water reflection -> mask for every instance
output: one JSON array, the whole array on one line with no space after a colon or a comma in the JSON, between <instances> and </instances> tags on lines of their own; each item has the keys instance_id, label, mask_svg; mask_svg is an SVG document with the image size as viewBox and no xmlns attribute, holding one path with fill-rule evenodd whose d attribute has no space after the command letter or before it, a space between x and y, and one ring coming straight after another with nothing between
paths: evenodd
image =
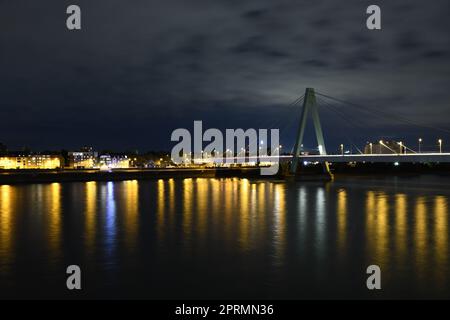
<instances>
[{"instance_id":1,"label":"water reflection","mask_svg":"<svg viewBox=\"0 0 450 320\"><path fill-rule=\"evenodd\" d=\"M416 200L415 208L414 212L415 216L414 233L414 238L415 260L417 272L417 277L422 281L424 281L424 269L426 265L425 260L427 253L427 210L425 201L426 201L425 197L419 196Z\"/></svg>"},{"instance_id":2,"label":"water reflection","mask_svg":"<svg viewBox=\"0 0 450 320\"><path fill-rule=\"evenodd\" d=\"M173 231L175 215L175 206L176 202L175 191L175 182L173 178L168 180L168 184L169 194L168 196L170 200L169 203L169 223L172 227L171 231Z\"/></svg>"},{"instance_id":3,"label":"water reflection","mask_svg":"<svg viewBox=\"0 0 450 320\"><path fill-rule=\"evenodd\" d=\"M269 282L259 279L267 286L278 286L278 293L300 278L304 281L319 282L326 287L326 277L332 267L338 279L350 270L363 270L369 264L377 264L387 271L386 284L411 282L412 291L439 290L444 293L450 292L449 275L449 195L432 192L376 189L369 184L357 187L343 183L319 184L255 181L244 179L207 179L199 178L146 181L102 182L89 182L81 184L53 184L14 186L0 186L0 275L9 275L13 268L21 268L24 261L50 264L41 268L55 271L56 260L70 257L72 250L97 258L87 261L103 261L97 270L113 265L117 268L147 258L158 263L150 263L161 275L174 265L164 265L164 261L177 261L193 273L211 263L210 273L227 278L227 270L235 270L234 276L244 283L252 277L257 278L258 272L273 276ZM50 259L37 260L30 246L48 249ZM26 248L21 259L17 259L19 248ZM72 235L85 234L80 241Z\"/></svg>"},{"instance_id":4,"label":"water reflection","mask_svg":"<svg viewBox=\"0 0 450 320\"><path fill-rule=\"evenodd\" d=\"M448 238L449 233L448 226L448 222L449 218L448 213L448 199L443 196L436 196L434 200L434 227L435 257L436 281L441 290L444 286L448 271L447 267L449 264L448 257L449 253Z\"/></svg>"},{"instance_id":5,"label":"water reflection","mask_svg":"<svg viewBox=\"0 0 450 320\"><path fill-rule=\"evenodd\" d=\"M280 265L284 263L285 256L286 226L286 208L285 189L284 185L280 184L276 184L274 190L274 224L273 229L274 235L275 257L275 264Z\"/></svg>"},{"instance_id":6,"label":"water reflection","mask_svg":"<svg viewBox=\"0 0 450 320\"><path fill-rule=\"evenodd\" d=\"M404 261L406 257L407 251L407 234L408 230L407 219L407 196L404 194L395 194L395 237L396 257L397 263L401 265Z\"/></svg>"},{"instance_id":7,"label":"water reflection","mask_svg":"<svg viewBox=\"0 0 450 320\"><path fill-rule=\"evenodd\" d=\"M224 212L223 225L222 232L224 233L224 237L229 244L233 239L233 230L232 219L233 212L235 208L233 205L233 199L234 195L233 190L233 184L231 179L226 179L224 185Z\"/></svg>"},{"instance_id":8,"label":"water reflection","mask_svg":"<svg viewBox=\"0 0 450 320\"><path fill-rule=\"evenodd\" d=\"M15 205L15 196L13 187L6 185L2 185L0 188L0 267L0 272L7 274L10 270L11 263L13 259L14 252L13 251L13 220Z\"/></svg>"},{"instance_id":9,"label":"water reflection","mask_svg":"<svg viewBox=\"0 0 450 320\"><path fill-rule=\"evenodd\" d=\"M315 200L315 210L314 214L315 220L315 244L317 249L315 254L319 262L325 258L326 250L326 235L327 221L328 217L326 215L326 206L325 191L323 187L319 187L316 189Z\"/></svg>"},{"instance_id":10,"label":"water reflection","mask_svg":"<svg viewBox=\"0 0 450 320\"><path fill-rule=\"evenodd\" d=\"M197 212L195 217L196 223L195 228L197 235L197 242L199 246L204 246L206 239L206 235L208 222L208 218L210 213L209 206L210 199L208 179L200 178L195 180L196 190L196 199L197 209L193 211Z\"/></svg>"},{"instance_id":11,"label":"water reflection","mask_svg":"<svg viewBox=\"0 0 450 320\"><path fill-rule=\"evenodd\" d=\"M136 244L138 225L139 199L139 184L137 180L130 181L125 181L124 192L123 191L124 201L126 205L124 215L125 232L125 236L126 244L129 251L135 248Z\"/></svg>"},{"instance_id":12,"label":"water reflection","mask_svg":"<svg viewBox=\"0 0 450 320\"><path fill-rule=\"evenodd\" d=\"M346 240L347 218L347 190L343 189L338 190L337 203L337 239L339 250L343 255L345 251Z\"/></svg>"},{"instance_id":13,"label":"water reflection","mask_svg":"<svg viewBox=\"0 0 450 320\"><path fill-rule=\"evenodd\" d=\"M307 221L308 211L308 204L307 191L305 186L301 186L299 190L298 201L297 199L298 205L298 216L299 214L298 221L299 245L299 249L303 252L306 242Z\"/></svg>"},{"instance_id":14,"label":"water reflection","mask_svg":"<svg viewBox=\"0 0 450 320\"><path fill-rule=\"evenodd\" d=\"M45 211L48 212L48 219L46 222L48 230L47 233L48 237L50 254L53 259L58 259L60 254L62 237L62 230L61 193L61 183L53 183L48 186L46 186L46 190L43 191L46 196Z\"/></svg>"},{"instance_id":15,"label":"water reflection","mask_svg":"<svg viewBox=\"0 0 450 320\"><path fill-rule=\"evenodd\" d=\"M162 178L157 181L157 194L156 192L157 202L156 214L157 224L157 233L159 238L164 238L165 216L165 182Z\"/></svg>"},{"instance_id":16,"label":"water reflection","mask_svg":"<svg viewBox=\"0 0 450 320\"><path fill-rule=\"evenodd\" d=\"M85 235L86 245L87 251L91 254L93 253L95 246L96 229L97 197L97 182L92 181L85 184L86 188L86 199L85 204L86 208L85 215Z\"/></svg>"},{"instance_id":17,"label":"water reflection","mask_svg":"<svg viewBox=\"0 0 450 320\"><path fill-rule=\"evenodd\" d=\"M116 236L117 232L116 219L116 201L114 191L115 185L113 182L108 182L106 185L102 185L101 199L104 219L103 222L103 241L105 245L104 249L105 255L111 258L114 256L116 246L117 246Z\"/></svg>"},{"instance_id":18,"label":"water reflection","mask_svg":"<svg viewBox=\"0 0 450 320\"><path fill-rule=\"evenodd\" d=\"M183 179L183 213L182 218L183 222L184 240L188 243L191 239L192 226L193 204L193 200L194 186L193 179Z\"/></svg>"},{"instance_id":19,"label":"water reflection","mask_svg":"<svg viewBox=\"0 0 450 320\"><path fill-rule=\"evenodd\" d=\"M241 249L246 250L250 249L250 238L249 240L250 232L250 218L249 213L251 209L250 194L249 196L250 189L250 185L247 179L243 179L240 184L240 200L241 200L239 205L240 209L239 216L239 228L240 232L239 237L240 241Z\"/></svg>"},{"instance_id":20,"label":"water reflection","mask_svg":"<svg viewBox=\"0 0 450 320\"><path fill-rule=\"evenodd\" d=\"M383 192L368 191L366 197L366 225L367 241L368 245L366 254L369 264L377 264L382 268L388 264L389 260L389 250L388 246L389 242L389 223L388 219L389 207L388 196Z\"/></svg>"}]
</instances>

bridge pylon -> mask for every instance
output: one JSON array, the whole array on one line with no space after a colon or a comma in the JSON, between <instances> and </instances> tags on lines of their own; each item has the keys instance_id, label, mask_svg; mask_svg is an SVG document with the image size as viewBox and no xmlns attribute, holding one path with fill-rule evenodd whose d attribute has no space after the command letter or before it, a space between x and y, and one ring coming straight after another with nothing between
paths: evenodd
<instances>
[{"instance_id":1,"label":"bridge pylon","mask_svg":"<svg viewBox=\"0 0 450 320\"><path fill-rule=\"evenodd\" d=\"M313 88L306 88L300 120L299 127L295 144L294 149L293 157L289 171L290 175L295 175L297 172L299 157L301 150L308 116L311 115L312 117L316 137L320 156L321 155L327 155L326 150L322 128L320 121L317 103L316 100L315 92ZM324 172L328 177L332 178L328 163L324 161L323 166Z\"/></svg>"}]
</instances>

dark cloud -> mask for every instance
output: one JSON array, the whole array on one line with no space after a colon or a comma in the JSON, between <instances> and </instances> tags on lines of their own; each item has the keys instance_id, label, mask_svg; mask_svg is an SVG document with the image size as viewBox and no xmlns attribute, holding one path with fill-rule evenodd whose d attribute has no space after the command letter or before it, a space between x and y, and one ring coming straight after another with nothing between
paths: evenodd
<instances>
[{"instance_id":1,"label":"dark cloud","mask_svg":"<svg viewBox=\"0 0 450 320\"><path fill-rule=\"evenodd\" d=\"M276 58L274 59L288 57L287 53L280 51L273 47L269 44L265 43L265 38L262 34L257 36L253 36L245 40L232 48L232 52L238 54L250 54L259 56L263 56L263 58Z\"/></svg>"},{"instance_id":2,"label":"dark cloud","mask_svg":"<svg viewBox=\"0 0 450 320\"><path fill-rule=\"evenodd\" d=\"M414 50L421 48L423 45L419 39L418 34L413 31L409 31L407 32L399 35L397 42L397 47L401 50L409 51Z\"/></svg>"},{"instance_id":3,"label":"dark cloud","mask_svg":"<svg viewBox=\"0 0 450 320\"><path fill-rule=\"evenodd\" d=\"M258 9L256 10L250 10L244 13L243 16L244 18L254 20L254 19L256 20L261 18L268 14L269 11L267 10L262 9Z\"/></svg>"},{"instance_id":4,"label":"dark cloud","mask_svg":"<svg viewBox=\"0 0 450 320\"><path fill-rule=\"evenodd\" d=\"M307 66L318 67L327 67L328 65L328 63L326 61L318 59L309 59L311 60L306 60L302 63Z\"/></svg>"},{"instance_id":5,"label":"dark cloud","mask_svg":"<svg viewBox=\"0 0 450 320\"><path fill-rule=\"evenodd\" d=\"M329 0L311 1L266 0L234 1L137 0L132 2L121 0L34 1L0 1L0 141L13 146L29 145L36 148L69 147L90 144L103 148L123 148L156 149L170 147L170 132L179 126L190 127L194 119L203 119L209 126L226 127L255 127L279 117L295 121L299 111L285 107L310 86L334 96L407 116L434 126L448 126L450 85L448 0L435 0L431 6L419 0L378 1L382 11L383 27L382 31L368 31L365 27L365 10L371 2L358 0L341 2ZM82 7L83 29L77 33L65 30L65 8L74 2ZM345 131L328 112L324 113L325 128L332 140ZM373 123L391 128L389 119L374 119ZM368 118L354 111L355 122L363 123ZM377 135L380 130L373 128L361 140ZM349 126L348 135L357 136L362 132ZM366 128L374 127L368 122Z\"/></svg>"}]
</instances>

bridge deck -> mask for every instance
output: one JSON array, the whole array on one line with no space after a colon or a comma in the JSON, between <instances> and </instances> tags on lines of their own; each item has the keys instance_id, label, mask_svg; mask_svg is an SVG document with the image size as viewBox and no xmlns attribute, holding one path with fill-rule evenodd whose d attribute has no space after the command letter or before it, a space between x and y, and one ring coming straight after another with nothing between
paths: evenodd
<instances>
[{"instance_id":1,"label":"bridge deck","mask_svg":"<svg viewBox=\"0 0 450 320\"><path fill-rule=\"evenodd\" d=\"M331 155L315 155L301 156L299 157L301 161L319 162L345 163L348 162L388 162L411 163L436 162L445 163L450 163L450 153L421 153L419 154L379 154L375 155L365 154L359 154Z\"/></svg>"},{"instance_id":2,"label":"bridge deck","mask_svg":"<svg viewBox=\"0 0 450 320\"><path fill-rule=\"evenodd\" d=\"M303 155L299 156L300 161L317 162L344 163L355 162L384 163L389 162L396 163L394 162L405 163L450 163L450 153L418 153L414 154L409 154L356 154L334 155ZM258 162L277 162L278 157L274 156L268 156L256 157L252 156L250 157L230 157L226 159L231 162L242 162L240 163L251 161ZM207 159L195 159L195 162L202 163L224 163L224 158L209 158ZM290 155L283 155L278 158L280 162L290 161L293 157Z\"/></svg>"}]
</instances>

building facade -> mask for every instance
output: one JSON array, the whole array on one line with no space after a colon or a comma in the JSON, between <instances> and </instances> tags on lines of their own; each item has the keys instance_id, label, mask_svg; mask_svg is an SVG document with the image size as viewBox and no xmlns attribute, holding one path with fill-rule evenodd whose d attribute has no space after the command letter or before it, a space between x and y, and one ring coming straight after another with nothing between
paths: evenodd
<instances>
[{"instance_id":1,"label":"building facade","mask_svg":"<svg viewBox=\"0 0 450 320\"><path fill-rule=\"evenodd\" d=\"M61 168L63 162L60 156L52 155L18 155L14 156L0 156L0 169L54 169Z\"/></svg>"},{"instance_id":2,"label":"building facade","mask_svg":"<svg viewBox=\"0 0 450 320\"><path fill-rule=\"evenodd\" d=\"M91 169L95 167L97 163L97 161L98 153L92 150L88 150L84 151L76 151L68 152L68 166L69 168L78 169Z\"/></svg>"},{"instance_id":3,"label":"building facade","mask_svg":"<svg viewBox=\"0 0 450 320\"><path fill-rule=\"evenodd\" d=\"M107 154L99 156L98 166L101 170L103 168L114 169L123 169L130 168L130 158L126 155L105 155Z\"/></svg>"}]
</instances>

